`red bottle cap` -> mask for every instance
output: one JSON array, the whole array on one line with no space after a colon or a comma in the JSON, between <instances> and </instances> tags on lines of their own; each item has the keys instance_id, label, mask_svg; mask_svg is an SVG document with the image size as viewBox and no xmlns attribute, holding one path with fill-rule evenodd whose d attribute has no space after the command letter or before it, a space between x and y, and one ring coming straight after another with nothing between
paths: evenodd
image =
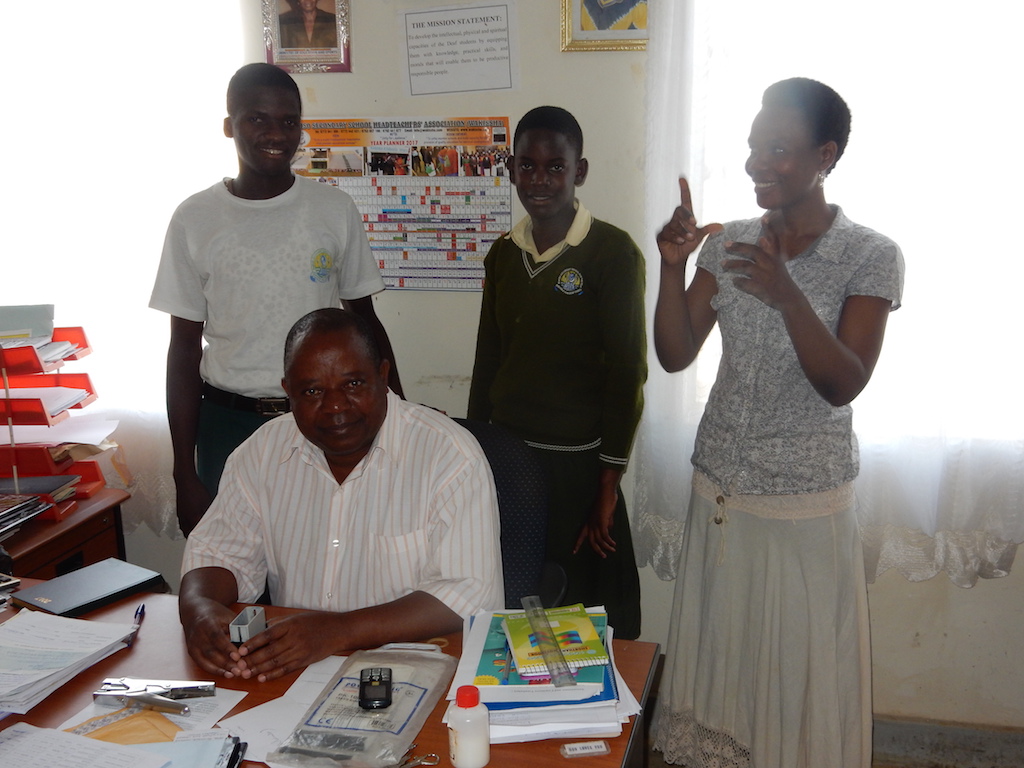
<instances>
[{"instance_id":1,"label":"red bottle cap","mask_svg":"<svg viewBox=\"0 0 1024 768\"><path fill-rule=\"evenodd\" d=\"M464 685L457 688L456 705L461 708L471 708L477 706L480 701L479 691L477 687L473 685Z\"/></svg>"}]
</instances>

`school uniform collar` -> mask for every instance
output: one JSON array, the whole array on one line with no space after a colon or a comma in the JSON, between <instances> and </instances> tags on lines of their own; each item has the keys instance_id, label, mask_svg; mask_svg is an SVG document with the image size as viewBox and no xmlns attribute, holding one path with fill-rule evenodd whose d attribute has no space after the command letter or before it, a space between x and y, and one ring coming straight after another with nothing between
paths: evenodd
<instances>
[{"instance_id":1,"label":"school uniform collar","mask_svg":"<svg viewBox=\"0 0 1024 768\"><path fill-rule=\"evenodd\" d=\"M531 217L526 216L522 219L507 233L506 237L510 239L524 251L530 255L536 263L544 263L549 261L561 253L567 247L574 247L579 245L589 233L593 220L592 215L579 200L575 198L574 202L575 214L574 219L564 239L550 247L542 254L538 253L532 234L533 229Z\"/></svg>"}]
</instances>

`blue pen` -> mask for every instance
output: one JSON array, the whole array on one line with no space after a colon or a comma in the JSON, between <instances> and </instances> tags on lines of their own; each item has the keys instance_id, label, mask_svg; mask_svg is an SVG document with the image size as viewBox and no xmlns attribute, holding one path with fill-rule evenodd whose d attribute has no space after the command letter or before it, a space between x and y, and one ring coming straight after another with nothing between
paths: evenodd
<instances>
[{"instance_id":1,"label":"blue pen","mask_svg":"<svg viewBox=\"0 0 1024 768\"><path fill-rule=\"evenodd\" d=\"M134 616L133 630L127 639L127 646L130 648L139 630L145 615L145 605L143 602L136 610Z\"/></svg>"}]
</instances>

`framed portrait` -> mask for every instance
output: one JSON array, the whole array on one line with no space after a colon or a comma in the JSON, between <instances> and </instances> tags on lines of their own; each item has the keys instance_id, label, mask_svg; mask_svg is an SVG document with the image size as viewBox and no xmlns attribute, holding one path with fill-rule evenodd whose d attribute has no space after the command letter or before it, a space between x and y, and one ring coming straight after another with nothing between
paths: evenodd
<instances>
[{"instance_id":1,"label":"framed portrait","mask_svg":"<svg viewBox=\"0 0 1024 768\"><path fill-rule=\"evenodd\" d=\"M350 0L262 0L263 31L267 62L279 66L292 73L351 72L350 53Z\"/></svg>"},{"instance_id":2,"label":"framed portrait","mask_svg":"<svg viewBox=\"0 0 1024 768\"><path fill-rule=\"evenodd\" d=\"M648 0L561 0L561 51L636 51L645 49L648 36L647 21L647 10Z\"/></svg>"}]
</instances>

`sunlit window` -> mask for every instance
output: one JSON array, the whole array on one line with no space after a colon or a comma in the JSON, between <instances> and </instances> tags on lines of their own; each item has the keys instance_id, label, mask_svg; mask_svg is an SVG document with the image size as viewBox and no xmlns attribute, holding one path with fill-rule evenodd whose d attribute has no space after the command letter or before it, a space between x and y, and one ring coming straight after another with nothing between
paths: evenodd
<instances>
[{"instance_id":1,"label":"sunlit window","mask_svg":"<svg viewBox=\"0 0 1024 768\"><path fill-rule=\"evenodd\" d=\"M922 580L944 570L954 582L969 587L980 576L1003 576L1013 561L1014 542L1024 541L1024 404L1020 395L1024 361L1019 335L1024 264L1017 235L1024 161L1015 146L1019 111L1016 82L1022 67L1019 31L1024 14L1018 5L986 3L956 9L925 4L871 0L850 4L784 0L778 2L685 0L653 11L648 77L648 224L650 241L677 202L673 174L689 173L701 222L759 217L745 163L748 132L766 86L791 76L811 77L834 87L849 103L853 118L849 146L826 183L826 199L841 206L852 220L888 235L902 247L907 267L903 307L891 315L880 360L868 388L854 401L854 426L860 441L859 513L870 569L896 568L910 578ZM661 524L644 522L646 513L682 525L677 499L684 498L694 431L718 367L717 339L711 338L693 370L671 377L653 370L637 455L641 541ZM671 563L671 552L654 555ZM649 280L657 285L656 262Z\"/></svg>"},{"instance_id":2,"label":"sunlit window","mask_svg":"<svg viewBox=\"0 0 1024 768\"><path fill-rule=\"evenodd\" d=\"M0 304L50 303L56 305L57 324L84 326L96 353L74 367L90 374L100 396L90 413L110 408L162 412L164 396L162 374L169 320L147 306L166 227L175 206L190 194L235 171L234 148L221 132L226 81L242 62L239 2L215 2L198 4L138 3L115 9L95 5L61 3L48 10L44 34L10 34L5 41L3 145L10 149L2 229L3 274L0 278Z\"/></svg>"},{"instance_id":3,"label":"sunlit window","mask_svg":"<svg viewBox=\"0 0 1024 768\"><path fill-rule=\"evenodd\" d=\"M885 439L893 433L1015 440L1024 439L1024 414L1019 393L1024 360L1014 329L1020 326L1020 287L1024 282L1024 263L1012 224L1020 217L1022 155L1013 147L1019 109L1011 90L1020 68L1018 10L946 14L918 3L867 2L826 6L800 1L780 3L699 3L707 51L707 87L699 106L706 124L703 149L706 168L703 208L706 218L733 219L759 215L743 165L749 128L765 86L789 76L809 76L833 86L850 104L854 121L848 149L825 185L828 201L841 205L850 218L892 237L903 249L907 265L905 307L891 317L882 359L872 382L854 406L861 438ZM714 379L714 365L704 373Z\"/></svg>"}]
</instances>

